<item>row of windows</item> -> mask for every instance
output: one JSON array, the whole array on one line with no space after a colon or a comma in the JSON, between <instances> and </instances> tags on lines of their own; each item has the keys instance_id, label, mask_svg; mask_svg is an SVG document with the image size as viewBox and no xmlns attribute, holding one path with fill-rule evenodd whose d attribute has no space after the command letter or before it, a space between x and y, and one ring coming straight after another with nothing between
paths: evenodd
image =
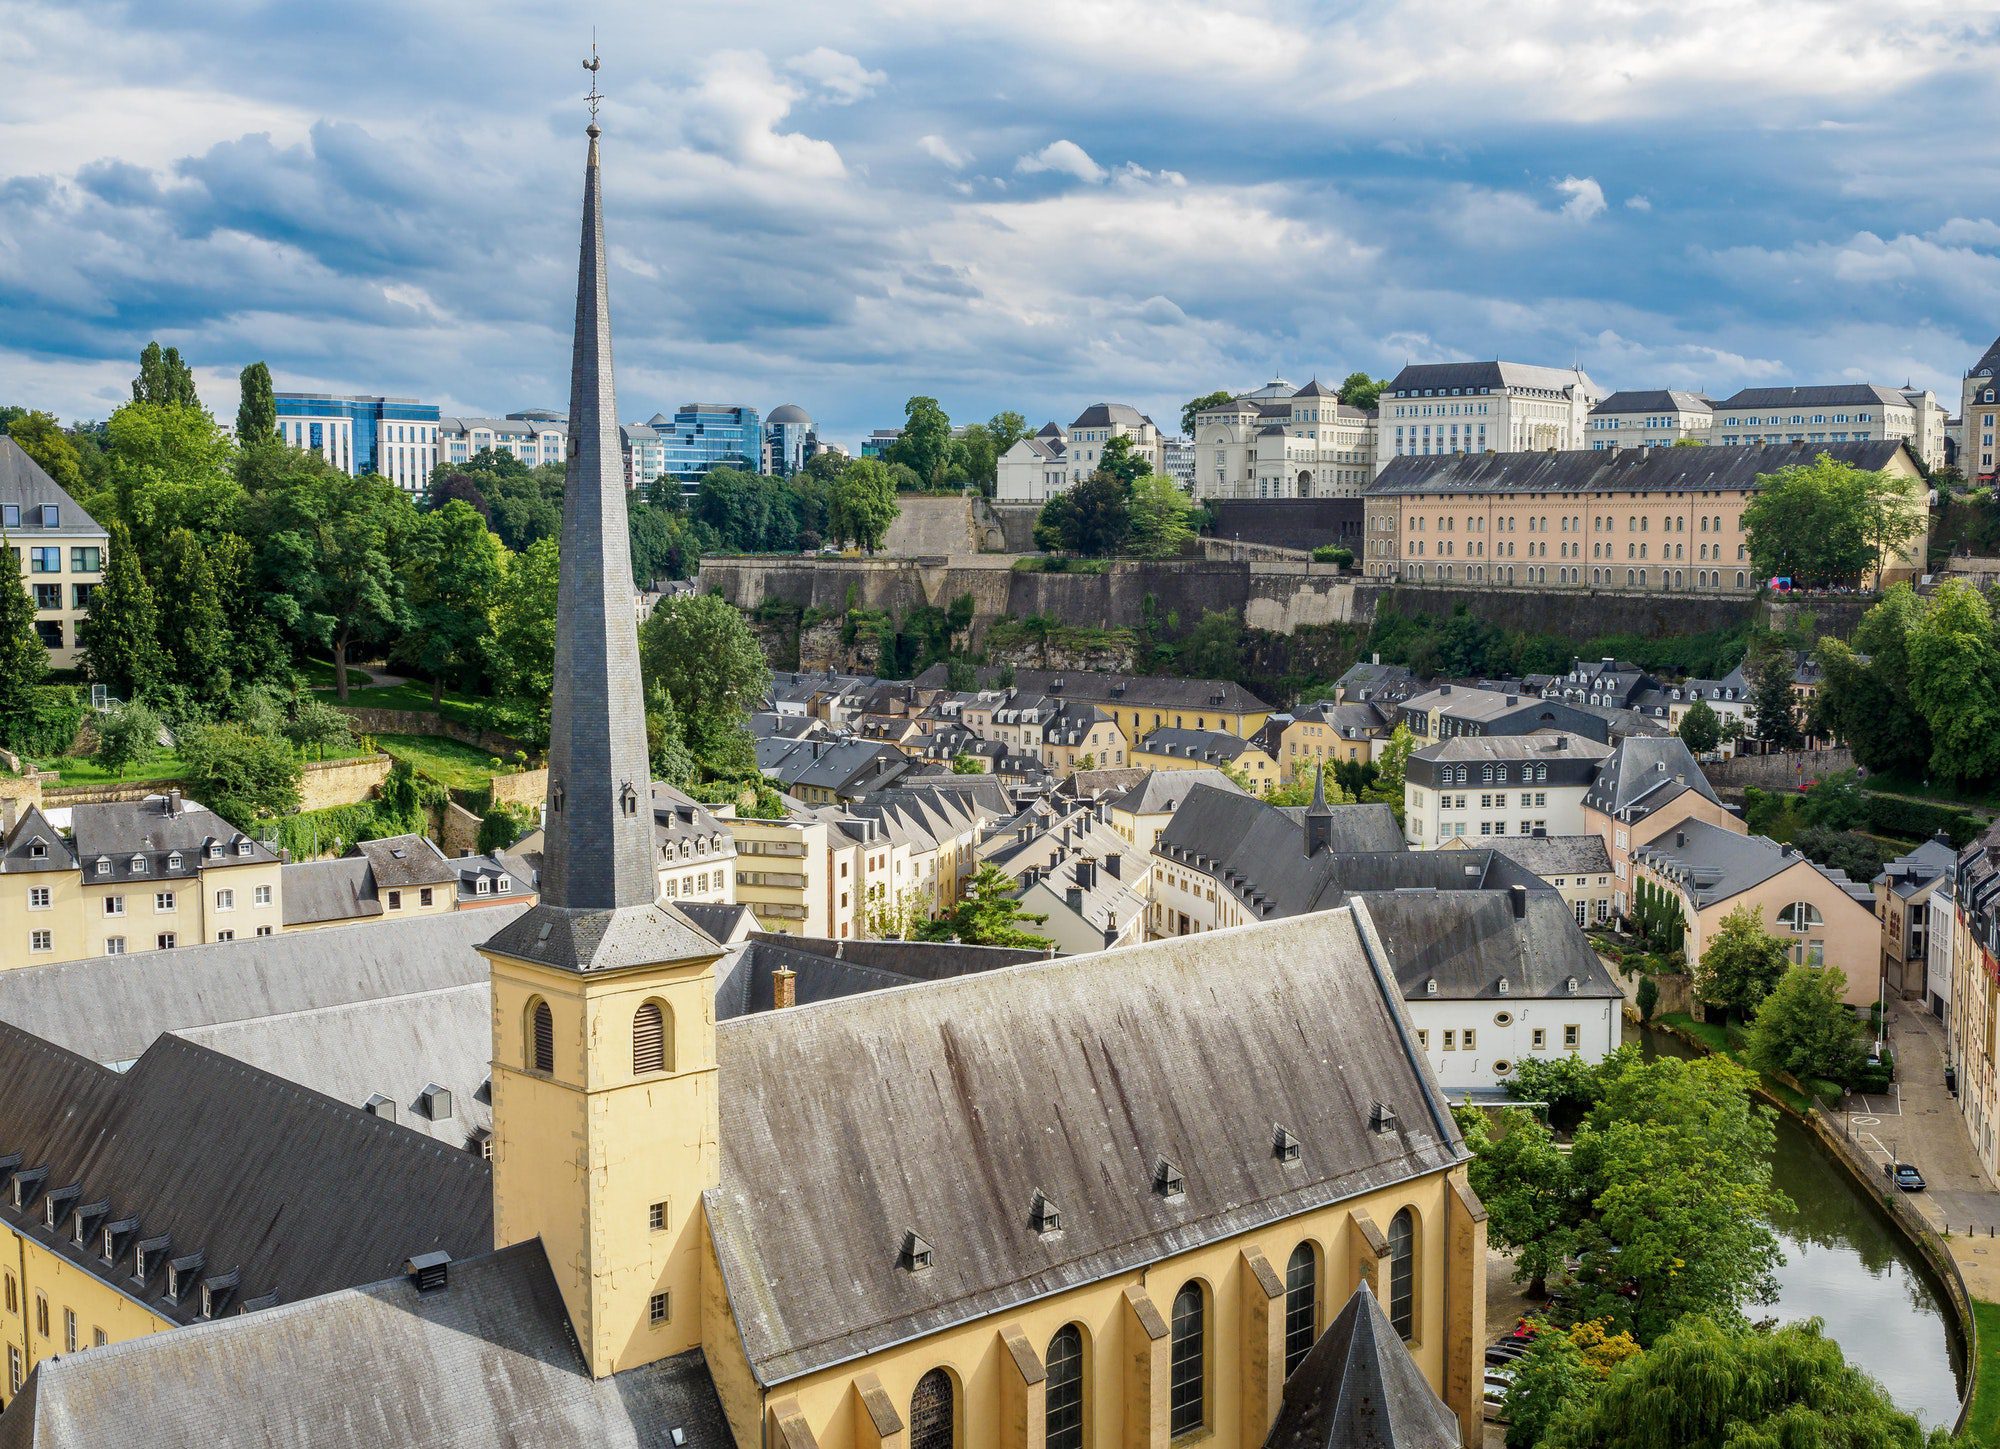
<instances>
[{"instance_id":1,"label":"row of windows","mask_svg":"<svg viewBox=\"0 0 2000 1449\"><path fill-rule=\"evenodd\" d=\"M1446 1028L1441 1030L1441 1043L1443 1051L1476 1050L1477 1030L1473 1028ZM1568 1050L1580 1049L1580 1024L1566 1024L1563 1028L1563 1047ZM1547 1029L1534 1027L1531 1031L1531 1050L1541 1051L1547 1049ZM1430 1044L1430 1030L1421 1028L1416 1033L1420 1049L1428 1051ZM1512 1022L1510 1018L1499 1024L1506 1025ZM1577 910L1583 910L1580 902Z\"/></svg>"},{"instance_id":2,"label":"row of windows","mask_svg":"<svg viewBox=\"0 0 2000 1449\"><path fill-rule=\"evenodd\" d=\"M28 890L28 906L29 910L43 910L53 908L53 888L45 886L34 886ZM102 897L102 913L109 918L126 915L125 897L121 893ZM155 892L155 913L169 913L178 909L178 894L173 889ZM236 904L234 888L220 888L215 893L215 910L220 911L233 911ZM253 902L256 907L269 907L273 902L273 888L269 885L258 885L253 889ZM430 892L427 888L424 893L428 905ZM99 861L101 867L108 866L108 862Z\"/></svg>"},{"instance_id":3,"label":"row of windows","mask_svg":"<svg viewBox=\"0 0 2000 1449\"><path fill-rule=\"evenodd\" d=\"M1195 1278L1182 1285L1173 1300L1169 1322L1168 1379L1169 1434L1178 1440L1210 1428L1211 1306L1207 1287ZM1088 1403L1084 1333L1080 1325L1069 1323L1052 1335L1045 1352L1044 1443L1047 1449L1083 1449ZM1321 1268L1316 1246L1301 1242L1288 1259L1284 1281L1283 1342L1285 1376L1289 1378L1308 1354L1319 1333L1318 1299ZM950 1370L938 1366L922 1376L912 1393L909 1418L909 1449L953 1449L959 1438L959 1385ZM1405 1207L1389 1222L1386 1309L1393 1326L1407 1340L1414 1332L1416 1226L1413 1212Z\"/></svg>"},{"instance_id":4,"label":"row of windows","mask_svg":"<svg viewBox=\"0 0 2000 1449\"><path fill-rule=\"evenodd\" d=\"M54 952L54 932L46 927L30 930L29 948L32 953L45 954ZM128 953L128 938L122 935L112 935L104 938L102 955L119 955ZM172 950L178 946L178 932L166 931L156 934L155 949ZM219 942L233 941L236 937L235 930L216 931L214 939ZM259 925L254 933L260 938L274 935L275 927L268 925Z\"/></svg>"}]
</instances>

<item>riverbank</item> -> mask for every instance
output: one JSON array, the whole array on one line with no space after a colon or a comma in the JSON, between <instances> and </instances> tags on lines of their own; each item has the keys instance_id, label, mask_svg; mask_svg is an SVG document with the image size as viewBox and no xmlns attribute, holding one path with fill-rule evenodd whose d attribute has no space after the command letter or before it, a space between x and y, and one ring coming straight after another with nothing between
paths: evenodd
<instances>
[{"instance_id":1,"label":"riverbank","mask_svg":"<svg viewBox=\"0 0 2000 1449\"><path fill-rule=\"evenodd\" d=\"M1754 1089L1804 1133L1820 1158L1840 1171L1879 1212L1896 1236L1926 1264L1942 1290L1966 1370L1954 1428L1970 1428L1985 1443L2000 1433L2000 1238L1975 1238L1971 1232L2000 1230L2000 1197L1979 1174L1957 1110L1943 1087L1942 1033L1933 1020L1898 1003L1892 1006L1890 1029L1895 1036L1900 1082L1891 1098L1850 1098L1845 1111L1825 1111L1785 1083L1760 1074ZM1681 1017L1653 1022L1654 1029L1696 1051L1723 1054L1742 1062L1721 1028ZM1884 1187L1883 1161L1914 1161L1931 1181L1934 1191L1910 1196ZM1967 1231L1955 1233L1948 1224L1954 1219Z\"/></svg>"}]
</instances>

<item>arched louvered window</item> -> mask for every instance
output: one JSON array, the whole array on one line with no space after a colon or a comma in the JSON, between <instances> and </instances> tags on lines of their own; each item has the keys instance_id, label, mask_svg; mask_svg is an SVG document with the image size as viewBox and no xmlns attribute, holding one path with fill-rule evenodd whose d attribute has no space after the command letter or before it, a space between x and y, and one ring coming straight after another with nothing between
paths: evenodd
<instances>
[{"instance_id":1,"label":"arched louvered window","mask_svg":"<svg viewBox=\"0 0 2000 1449\"><path fill-rule=\"evenodd\" d=\"M918 1382L911 1399L909 1449L955 1449L955 1389L949 1373L940 1367L925 1374Z\"/></svg>"},{"instance_id":2,"label":"arched louvered window","mask_svg":"<svg viewBox=\"0 0 2000 1449\"><path fill-rule=\"evenodd\" d=\"M1414 1330L1415 1221L1412 1210L1406 1207L1394 1215L1387 1233L1389 1247L1389 1287L1387 1307L1391 1323L1405 1340L1412 1339Z\"/></svg>"},{"instance_id":3,"label":"arched louvered window","mask_svg":"<svg viewBox=\"0 0 2000 1449\"><path fill-rule=\"evenodd\" d=\"M1293 1252L1287 1266L1285 1293L1284 1375L1289 1378L1309 1352L1316 1337L1317 1301L1317 1254L1311 1242L1301 1242Z\"/></svg>"},{"instance_id":4,"label":"arched louvered window","mask_svg":"<svg viewBox=\"0 0 2000 1449\"><path fill-rule=\"evenodd\" d=\"M529 1008L527 1056L531 1069L540 1072L554 1072L554 1036L552 1010L546 1001L536 999Z\"/></svg>"},{"instance_id":5,"label":"arched louvered window","mask_svg":"<svg viewBox=\"0 0 2000 1449\"><path fill-rule=\"evenodd\" d=\"M1081 1330L1072 1323L1059 1329L1050 1341L1046 1355L1045 1426L1044 1449L1083 1449L1085 1404L1083 1342Z\"/></svg>"},{"instance_id":6,"label":"arched louvered window","mask_svg":"<svg viewBox=\"0 0 2000 1449\"><path fill-rule=\"evenodd\" d=\"M1205 1426L1205 1299L1201 1283L1190 1280L1174 1297L1170 1334L1169 1375L1169 1433L1176 1436L1197 1430Z\"/></svg>"},{"instance_id":7,"label":"arched louvered window","mask_svg":"<svg viewBox=\"0 0 2000 1449\"><path fill-rule=\"evenodd\" d=\"M672 1066L667 1045L667 1014L661 1003L647 1000L636 1012L633 1029L633 1069L635 1074L655 1073L667 1070Z\"/></svg>"}]
</instances>

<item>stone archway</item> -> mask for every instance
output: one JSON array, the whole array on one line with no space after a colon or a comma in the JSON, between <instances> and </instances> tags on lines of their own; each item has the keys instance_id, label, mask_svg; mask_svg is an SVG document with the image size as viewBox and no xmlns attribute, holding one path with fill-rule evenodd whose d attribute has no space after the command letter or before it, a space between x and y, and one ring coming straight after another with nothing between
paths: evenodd
<instances>
[{"instance_id":1,"label":"stone archway","mask_svg":"<svg viewBox=\"0 0 2000 1449\"><path fill-rule=\"evenodd\" d=\"M1308 470L1302 470L1299 474L1297 479L1298 497L1303 498L1308 498L1312 496L1312 473Z\"/></svg>"}]
</instances>

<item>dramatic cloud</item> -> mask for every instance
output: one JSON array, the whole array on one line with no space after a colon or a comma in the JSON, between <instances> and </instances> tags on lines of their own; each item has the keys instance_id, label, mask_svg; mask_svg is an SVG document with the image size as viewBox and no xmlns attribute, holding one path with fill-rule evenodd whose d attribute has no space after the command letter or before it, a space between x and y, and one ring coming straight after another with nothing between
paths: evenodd
<instances>
[{"instance_id":1,"label":"dramatic cloud","mask_svg":"<svg viewBox=\"0 0 2000 1449\"><path fill-rule=\"evenodd\" d=\"M1089 183L1096 183L1105 179L1107 172L1078 145L1066 138L1052 142L1037 152L1021 156L1016 162L1015 171L1025 174L1059 172Z\"/></svg>"},{"instance_id":2,"label":"dramatic cloud","mask_svg":"<svg viewBox=\"0 0 2000 1449\"><path fill-rule=\"evenodd\" d=\"M622 407L634 419L688 401L797 402L850 445L928 392L960 420L1012 406L1040 420L1110 397L1166 418L1207 389L1495 355L1584 366L1605 386L1703 388L1857 378L1949 388L2000 329L2000 156L1967 141L2000 125L2000 18L1942 0L1909 0L1885 43L1878 10L1855 0L1522 0L1503 8L1430 0L1336 7L1225 0L863 0L839 7L773 0L665 12L640 0L601 0L605 180ZM148 338L181 346L217 412L232 411L236 370L266 358L282 387L411 394L474 413L558 404L565 395L589 28L502 1L471 27L456 4L350 7L334 21L282 6L0 0L0 399L90 418L117 406Z\"/></svg>"}]
</instances>

